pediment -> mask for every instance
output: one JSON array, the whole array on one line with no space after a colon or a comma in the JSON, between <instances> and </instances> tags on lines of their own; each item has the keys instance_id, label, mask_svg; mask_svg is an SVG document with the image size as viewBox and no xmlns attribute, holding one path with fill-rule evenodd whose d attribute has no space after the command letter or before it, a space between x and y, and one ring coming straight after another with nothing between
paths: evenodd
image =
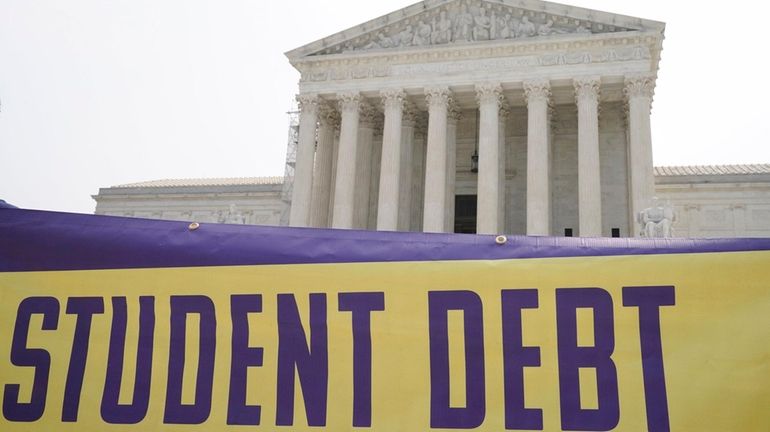
<instances>
[{"instance_id":1,"label":"pediment","mask_svg":"<svg viewBox=\"0 0 770 432\"><path fill-rule=\"evenodd\" d=\"M291 60L307 57L350 53L379 52L404 49L427 48L466 44L475 44L506 40L528 40L534 38L547 38L559 35L585 35L646 30L656 30L662 33L664 27L663 23L536 0L427 0L285 53Z\"/></svg>"}]
</instances>

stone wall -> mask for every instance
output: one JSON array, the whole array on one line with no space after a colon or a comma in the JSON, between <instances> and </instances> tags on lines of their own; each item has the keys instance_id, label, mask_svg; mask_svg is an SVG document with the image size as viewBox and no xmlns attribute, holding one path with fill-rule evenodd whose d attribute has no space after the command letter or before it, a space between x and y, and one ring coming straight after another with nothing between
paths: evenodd
<instances>
[{"instance_id":1,"label":"stone wall","mask_svg":"<svg viewBox=\"0 0 770 432\"><path fill-rule=\"evenodd\" d=\"M715 182L704 179L693 179L688 183L663 183L659 181L656 187L656 192L661 199L670 201L677 213L677 220L674 224L674 237L770 237L770 181L745 181Z\"/></svg>"},{"instance_id":2,"label":"stone wall","mask_svg":"<svg viewBox=\"0 0 770 432\"><path fill-rule=\"evenodd\" d=\"M260 225L279 225L284 203L280 200L281 184L275 185L233 186L228 185L218 186L164 187L123 187L101 188L98 195L93 196L97 203L95 214L103 215L215 223L234 223Z\"/></svg>"}]
</instances>

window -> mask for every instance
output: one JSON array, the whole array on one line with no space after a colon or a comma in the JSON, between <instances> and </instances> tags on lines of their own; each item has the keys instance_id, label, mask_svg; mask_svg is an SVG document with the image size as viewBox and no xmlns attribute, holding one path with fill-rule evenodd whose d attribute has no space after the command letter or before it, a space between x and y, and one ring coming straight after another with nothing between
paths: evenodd
<instances>
[{"instance_id":1,"label":"window","mask_svg":"<svg viewBox=\"0 0 770 432\"><path fill-rule=\"evenodd\" d=\"M573 237L573 229L571 228L565 228L564 231L564 236L567 237Z\"/></svg>"},{"instance_id":2,"label":"window","mask_svg":"<svg viewBox=\"0 0 770 432\"><path fill-rule=\"evenodd\" d=\"M618 228L611 228L611 237L615 238L619 238L620 236L620 229Z\"/></svg>"}]
</instances>

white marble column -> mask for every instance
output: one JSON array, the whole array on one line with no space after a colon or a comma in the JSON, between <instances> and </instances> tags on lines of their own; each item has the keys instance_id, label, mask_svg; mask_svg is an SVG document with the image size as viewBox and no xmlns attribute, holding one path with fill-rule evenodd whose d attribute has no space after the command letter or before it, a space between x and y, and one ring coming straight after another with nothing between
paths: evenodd
<instances>
[{"instance_id":1,"label":"white marble column","mask_svg":"<svg viewBox=\"0 0 770 432\"><path fill-rule=\"evenodd\" d=\"M332 172L334 152L335 128L338 118L337 112L327 105L322 105L319 111L319 123L312 193L311 204L311 222L310 226L324 228L329 226L329 209L331 200L332 180Z\"/></svg>"},{"instance_id":2,"label":"white marble column","mask_svg":"<svg viewBox=\"0 0 770 432\"><path fill-rule=\"evenodd\" d=\"M389 89L381 91L384 114L382 153L380 167L380 174L377 215L377 230L387 230L392 231L398 229L399 201L402 154L402 124L403 110L406 99L406 93L400 89Z\"/></svg>"},{"instance_id":3,"label":"white marble column","mask_svg":"<svg viewBox=\"0 0 770 432\"><path fill-rule=\"evenodd\" d=\"M498 233L504 233L506 229L505 227L506 191L506 164L507 160L506 143L506 122L509 115L510 111L506 103L503 103L499 111L498 128L499 132L498 147L499 145L498 156L499 165L498 170L498 209Z\"/></svg>"},{"instance_id":4,"label":"white marble column","mask_svg":"<svg viewBox=\"0 0 770 432\"><path fill-rule=\"evenodd\" d=\"M499 227L499 189L500 185L499 142L500 135L499 124L499 111L502 95L502 90L499 83L488 83L475 86L477 101L479 105L479 158L477 204L477 234L497 234Z\"/></svg>"},{"instance_id":5,"label":"white marble column","mask_svg":"<svg viewBox=\"0 0 770 432\"><path fill-rule=\"evenodd\" d=\"M650 119L651 104L654 85L654 75L636 75L626 77L624 92L628 105L629 170L630 194L630 213L631 226L636 228L632 230L635 236L639 236L641 232L638 228L637 217L644 208L648 207L654 195L654 181L651 138Z\"/></svg>"},{"instance_id":6,"label":"white marble column","mask_svg":"<svg viewBox=\"0 0 770 432\"><path fill-rule=\"evenodd\" d=\"M445 219L445 227L444 231L450 233L454 232L455 211L456 168L456 152L457 124L461 118L461 112L455 103L451 103L449 107L447 125L447 173L446 178Z\"/></svg>"},{"instance_id":7,"label":"white marble column","mask_svg":"<svg viewBox=\"0 0 770 432\"><path fill-rule=\"evenodd\" d=\"M428 105L428 127L424 195L423 232L445 232L447 157L447 126L448 106L451 96L448 88L444 87L427 88L425 92Z\"/></svg>"},{"instance_id":8,"label":"white marble column","mask_svg":"<svg viewBox=\"0 0 770 432\"><path fill-rule=\"evenodd\" d=\"M370 188L372 173L372 152L374 132L374 127L376 112L372 106L367 103L362 103L360 107L358 139L355 182L354 215L354 220L353 227L357 229L367 229L369 217L369 208Z\"/></svg>"},{"instance_id":9,"label":"white marble column","mask_svg":"<svg viewBox=\"0 0 770 432\"><path fill-rule=\"evenodd\" d=\"M289 226L304 227L309 226L310 220L311 196L313 177L313 166L316 137L316 126L318 118L318 111L319 97L314 94L301 94L296 97L299 104L299 132L292 197L289 222Z\"/></svg>"},{"instance_id":10,"label":"white marble column","mask_svg":"<svg viewBox=\"0 0 770 432\"><path fill-rule=\"evenodd\" d=\"M341 118L341 126L337 160L332 223L333 228L353 228L354 216L356 170L359 122L359 112L361 100L360 93L343 93L338 95Z\"/></svg>"},{"instance_id":11,"label":"white marble column","mask_svg":"<svg viewBox=\"0 0 770 432\"><path fill-rule=\"evenodd\" d=\"M330 185L331 185L329 205L327 217L327 228L332 226L335 197L335 191L337 167L339 145L340 129L340 121L339 114L337 120L335 123L333 149L332 163Z\"/></svg>"},{"instance_id":12,"label":"white marble column","mask_svg":"<svg viewBox=\"0 0 770 432\"><path fill-rule=\"evenodd\" d=\"M402 148L401 153L399 191L398 231L409 231L411 228L411 210L413 186L413 179L414 169L413 164L414 140L416 116L416 109L412 104L407 104L402 113L401 144Z\"/></svg>"},{"instance_id":13,"label":"white marble column","mask_svg":"<svg viewBox=\"0 0 770 432\"><path fill-rule=\"evenodd\" d=\"M549 143L549 100L551 95L550 84L548 80L537 80L523 83L528 109L527 164L527 235L550 235L550 180Z\"/></svg>"},{"instance_id":14,"label":"white marble column","mask_svg":"<svg viewBox=\"0 0 770 432\"><path fill-rule=\"evenodd\" d=\"M573 81L578 112L578 201L579 233L580 237L602 237L602 212L600 170L599 131L598 115L599 101L600 77L581 77Z\"/></svg>"},{"instance_id":15,"label":"white marble column","mask_svg":"<svg viewBox=\"0 0 770 432\"><path fill-rule=\"evenodd\" d=\"M415 124L413 144L412 165L413 169L412 182L411 210L410 219L410 230L418 232L423 231L423 218L425 191L426 151L427 121L426 117L421 112L417 117Z\"/></svg>"}]
</instances>

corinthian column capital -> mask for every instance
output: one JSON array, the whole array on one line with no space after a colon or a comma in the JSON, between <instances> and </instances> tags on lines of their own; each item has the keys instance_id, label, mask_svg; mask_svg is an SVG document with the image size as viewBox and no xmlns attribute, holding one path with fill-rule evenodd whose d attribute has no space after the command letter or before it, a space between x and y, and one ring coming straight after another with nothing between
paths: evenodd
<instances>
[{"instance_id":1,"label":"corinthian column capital","mask_svg":"<svg viewBox=\"0 0 770 432\"><path fill-rule=\"evenodd\" d=\"M338 102L338 106L341 111L356 111L360 109L362 99L360 93L356 92L345 92L337 94Z\"/></svg>"},{"instance_id":2,"label":"corinthian column capital","mask_svg":"<svg viewBox=\"0 0 770 432\"><path fill-rule=\"evenodd\" d=\"M319 122L324 125L332 127L337 128L339 127L340 119L339 113L332 104L327 102L320 104L319 109Z\"/></svg>"},{"instance_id":3,"label":"corinthian column capital","mask_svg":"<svg viewBox=\"0 0 770 432\"><path fill-rule=\"evenodd\" d=\"M425 93L427 102L429 106L448 106L451 100L451 93L448 87L430 87L425 89Z\"/></svg>"},{"instance_id":4,"label":"corinthian column capital","mask_svg":"<svg viewBox=\"0 0 770 432\"><path fill-rule=\"evenodd\" d=\"M600 93L600 83L601 85L600 77L596 76L589 76L576 78L573 81L575 92L575 98L578 103L582 100L588 100L597 101Z\"/></svg>"},{"instance_id":5,"label":"corinthian column capital","mask_svg":"<svg viewBox=\"0 0 770 432\"><path fill-rule=\"evenodd\" d=\"M502 86L498 83L482 83L480 84L475 84L476 100L479 105L490 103L495 103L499 106L501 105L503 96L502 93Z\"/></svg>"},{"instance_id":6,"label":"corinthian column capital","mask_svg":"<svg viewBox=\"0 0 770 432\"><path fill-rule=\"evenodd\" d=\"M299 108L301 112L314 113L318 112L319 105L322 101L318 95L314 93L310 93L304 94L301 93L296 96L296 100L298 103Z\"/></svg>"},{"instance_id":7,"label":"corinthian column capital","mask_svg":"<svg viewBox=\"0 0 770 432\"><path fill-rule=\"evenodd\" d=\"M366 102L361 102L359 108L361 125L367 127L374 127L377 122L379 114L375 107L370 104Z\"/></svg>"},{"instance_id":8,"label":"corinthian column capital","mask_svg":"<svg viewBox=\"0 0 770 432\"><path fill-rule=\"evenodd\" d=\"M654 92L655 80L655 76L651 74L642 74L638 75L630 75L625 77L624 95L628 99L636 97L641 97L652 98Z\"/></svg>"},{"instance_id":9,"label":"corinthian column capital","mask_svg":"<svg viewBox=\"0 0 770 432\"><path fill-rule=\"evenodd\" d=\"M453 124L455 124L462 119L462 113L459 107L455 101L451 101L448 108L448 121Z\"/></svg>"},{"instance_id":10,"label":"corinthian column capital","mask_svg":"<svg viewBox=\"0 0 770 432\"><path fill-rule=\"evenodd\" d=\"M550 80L544 79L537 80L525 81L523 85L527 105L535 101L543 101L550 102L551 94Z\"/></svg>"},{"instance_id":11,"label":"corinthian column capital","mask_svg":"<svg viewBox=\"0 0 770 432\"><path fill-rule=\"evenodd\" d=\"M403 109L406 103L406 94L403 89L385 89L380 92L380 95L382 99L382 105L385 110L394 108L398 108Z\"/></svg>"}]
</instances>

